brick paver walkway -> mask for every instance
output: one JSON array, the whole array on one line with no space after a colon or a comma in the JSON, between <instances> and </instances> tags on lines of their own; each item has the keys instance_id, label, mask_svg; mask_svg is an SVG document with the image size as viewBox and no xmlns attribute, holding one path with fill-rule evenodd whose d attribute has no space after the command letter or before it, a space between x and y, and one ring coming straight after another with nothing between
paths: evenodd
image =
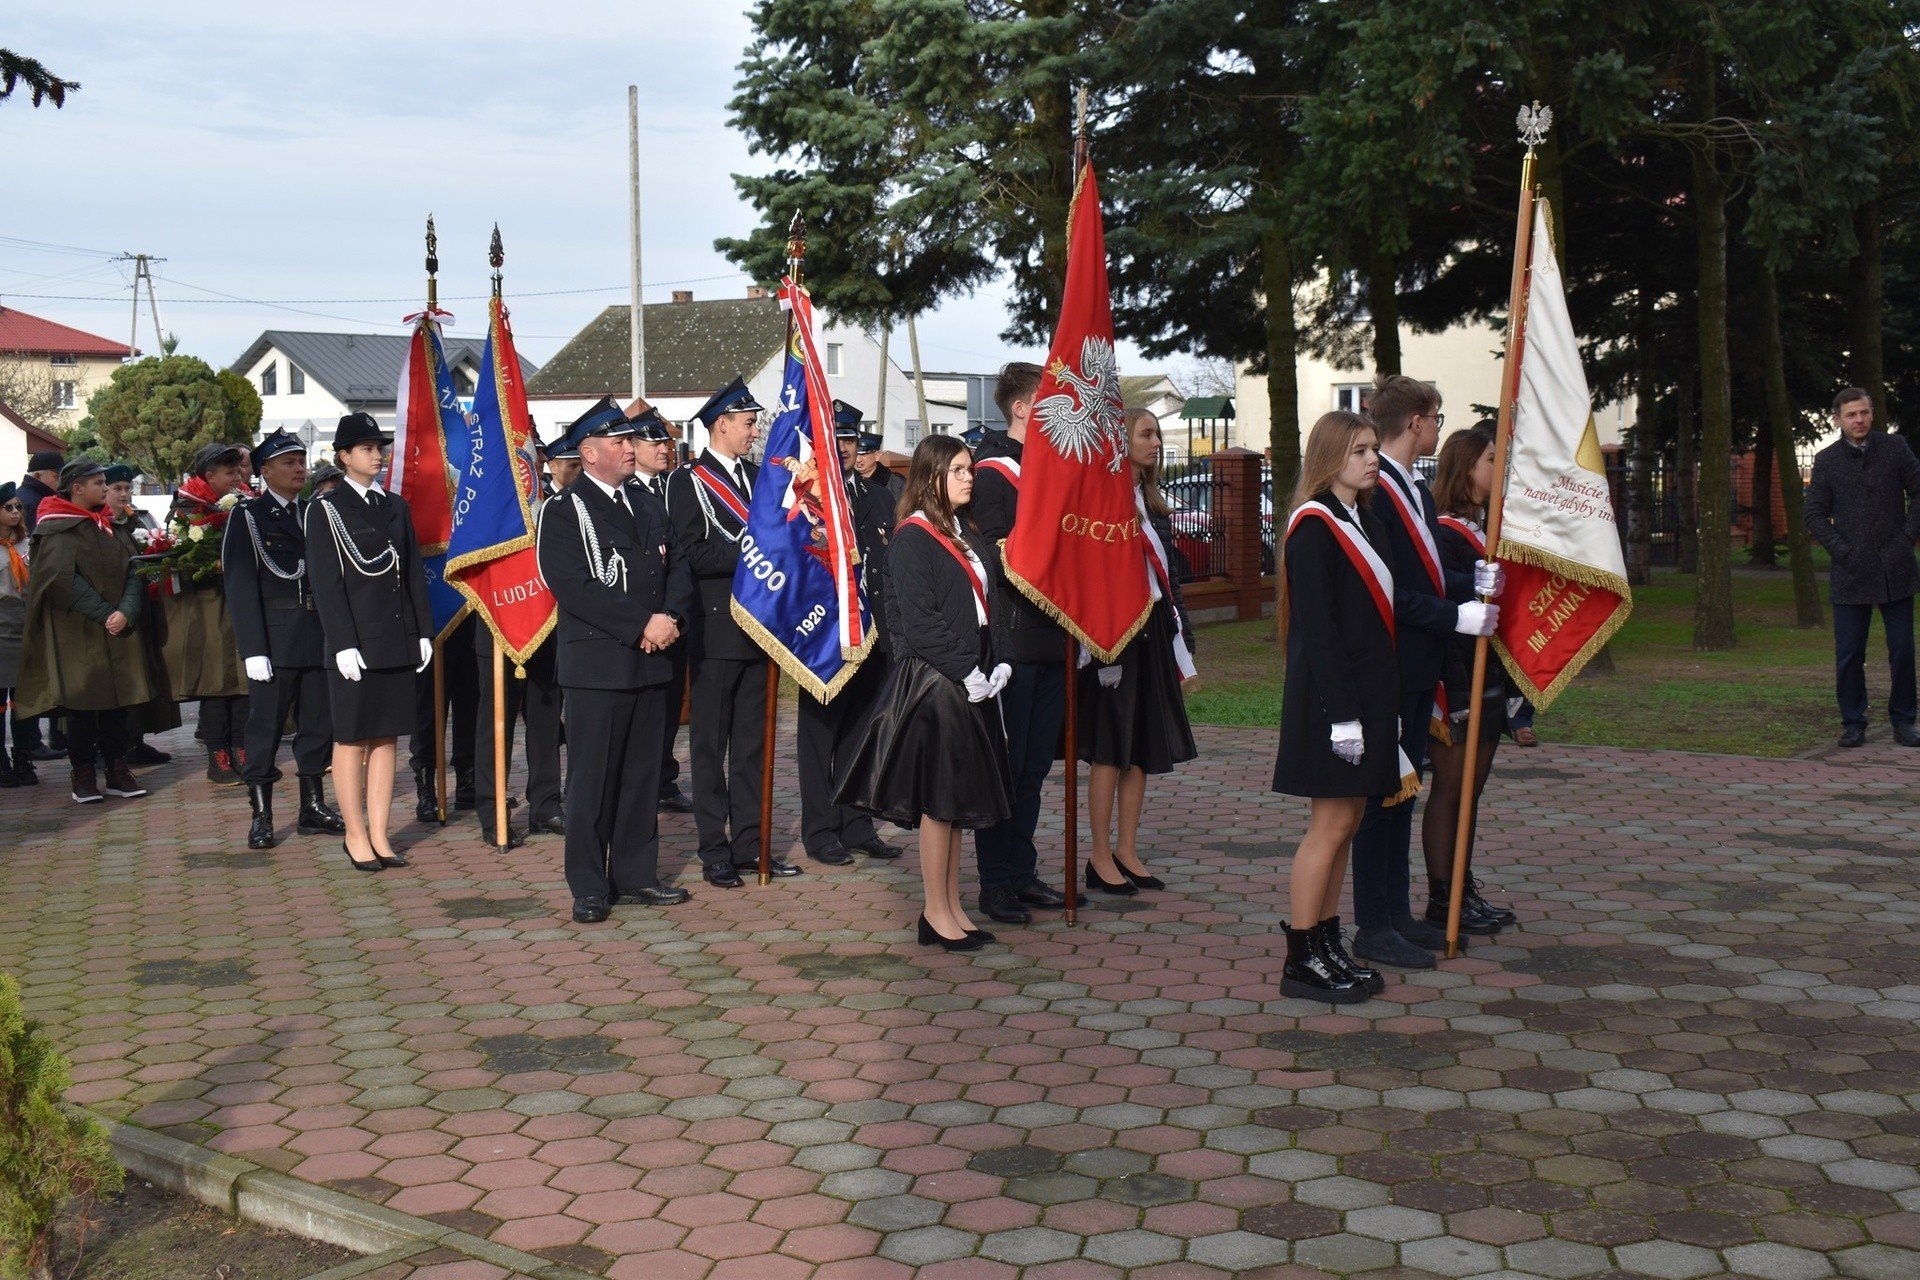
<instances>
[{"instance_id":1,"label":"brick paver walkway","mask_svg":"<svg viewBox=\"0 0 1920 1280\"><path fill-rule=\"evenodd\" d=\"M460 826L434 836L409 828L415 870L356 875L328 840L292 838L270 855L244 853L244 797L210 788L182 761L151 772L155 797L79 811L65 802L58 766L39 793L0 792L0 959L76 1061L75 1099L108 1113L605 1275L639 1280L943 1277L1479 1276L1920 1277L1920 756L1880 745L1839 760L1775 761L1550 747L1504 754L1488 804L1481 872L1521 912L1525 928L1342 1013L1277 997L1285 853L1303 825L1300 805L1269 795L1270 733L1203 729L1204 759L1150 791L1151 849L1170 891L1090 905L1077 929L1051 921L974 956L924 951L909 941L917 884L912 863L821 870L766 890L709 890L671 912L621 906L609 926L572 927L552 837L502 859ZM680 868L692 843L686 819L668 825L668 864ZM392 1275L494 1275L479 1263Z\"/></svg>"}]
</instances>

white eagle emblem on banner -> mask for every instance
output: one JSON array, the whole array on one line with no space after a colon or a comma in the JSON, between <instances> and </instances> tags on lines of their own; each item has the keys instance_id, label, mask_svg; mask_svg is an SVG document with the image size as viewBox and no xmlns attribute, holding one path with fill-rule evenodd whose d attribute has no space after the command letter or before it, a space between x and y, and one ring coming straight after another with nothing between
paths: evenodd
<instances>
[{"instance_id":1,"label":"white eagle emblem on banner","mask_svg":"<svg viewBox=\"0 0 1920 1280\"><path fill-rule=\"evenodd\" d=\"M1106 450L1108 470L1116 473L1124 466L1128 452L1116 356L1111 340L1090 335L1083 340L1079 371L1057 359L1049 371L1061 388L1035 402L1034 412L1057 453L1083 465L1098 461Z\"/></svg>"}]
</instances>

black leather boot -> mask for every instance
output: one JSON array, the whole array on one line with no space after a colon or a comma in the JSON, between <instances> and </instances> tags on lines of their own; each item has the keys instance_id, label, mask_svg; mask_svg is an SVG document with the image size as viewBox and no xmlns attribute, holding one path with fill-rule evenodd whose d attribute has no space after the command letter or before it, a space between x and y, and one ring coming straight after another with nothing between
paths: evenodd
<instances>
[{"instance_id":1,"label":"black leather boot","mask_svg":"<svg viewBox=\"0 0 1920 1280\"><path fill-rule=\"evenodd\" d=\"M455 784L452 799L454 810L471 810L475 807L476 799L475 774L473 767L455 770Z\"/></svg>"},{"instance_id":2,"label":"black leather boot","mask_svg":"<svg viewBox=\"0 0 1920 1280\"><path fill-rule=\"evenodd\" d=\"M1481 895L1481 882L1472 875L1470 866L1465 889L1465 899L1481 913L1497 921L1503 928L1516 925L1518 916L1510 909L1487 900Z\"/></svg>"},{"instance_id":3,"label":"black leather boot","mask_svg":"<svg viewBox=\"0 0 1920 1280\"><path fill-rule=\"evenodd\" d=\"M347 827L341 815L327 804L324 793L323 778L319 775L299 775L300 805L297 822L297 831L301 834L343 834Z\"/></svg>"},{"instance_id":4,"label":"black leather boot","mask_svg":"<svg viewBox=\"0 0 1920 1280\"><path fill-rule=\"evenodd\" d=\"M439 811L435 771L431 769L416 769L413 775L416 787L416 817L421 822L438 825L442 822Z\"/></svg>"},{"instance_id":5,"label":"black leather boot","mask_svg":"<svg viewBox=\"0 0 1920 1280\"><path fill-rule=\"evenodd\" d=\"M270 783L248 783L247 787L252 813L247 842L249 849L258 850L271 849L275 844L272 810L272 787Z\"/></svg>"},{"instance_id":6,"label":"black leather boot","mask_svg":"<svg viewBox=\"0 0 1920 1280\"><path fill-rule=\"evenodd\" d=\"M1462 934L1485 936L1497 934L1503 926L1499 918L1486 911L1483 903L1476 903L1477 896L1470 892L1463 893L1460 926ZM1447 925L1451 891L1450 881L1430 881L1430 898L1425 914L1425 921L1444 932Z\"/></svg>"},{"instance_id":7,"label":"black leather boot","mask_svg":"<svg viewBox=\"0 0 1920 1280\"><path fill-rule=\"evenodd\" d=\"M1368 992L1361 980L1335 968L1315 944L1320 932L1318 925L1301 931L1283 924L1288 950L1281 985L1282 996L1339 1004L1357 1003L1366 1000Z\"/></svg>"},{"instance_id":8,"label":"black leather boot","mask_svg":"<svg viewBox=\"0 0 1920 1280\"><path fill-rule=\"evenodd\" d=\"M1332 916L1318 926L1320 953L1350 975L1358 979L1370 993L1377 994L1385 990L1385 978L1379 971L1363 965L1346 952L1341 931L1340 917Z\"/></svg>"}]
</instances>

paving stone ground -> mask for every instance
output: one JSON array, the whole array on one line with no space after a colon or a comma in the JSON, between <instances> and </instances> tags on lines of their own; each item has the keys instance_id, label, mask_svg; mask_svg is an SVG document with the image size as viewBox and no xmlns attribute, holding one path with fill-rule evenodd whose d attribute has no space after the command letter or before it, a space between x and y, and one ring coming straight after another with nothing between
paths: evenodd
<instances>
[{"instance_id":1,"label":"paving stone ground","mask_svg":"<svg viewBox=\"0 0 1920 1280\"><path fill-rule=\"evenodd\" d=\"M1271 733L1203 728L1203 758L1150 790L1147 846L1168 892L1089 903L1076 928L1052 919L971 956L912 945L917 883L911 856L728 893L698 883L686 818L667 822L666 860L695 898L670 912L620 906L609 926L571 926L554 837L503 857L479 843L470 820L439 834L408 826L414 870L357 875L327 840L291 837L270 855L244 852L245 798L199 779L184 731L149 800L75 809L54 766L40 792L0 791L0 960L75 1062L75 1099L100 1111L620 1280L993 1279L1504 1276L1914 1280L1920 1265L1920 759L1886 744L1827 759L1781 761L1557 747L1504 752L1486 805L1480 872L1524 927L1343 1012L1278 997L1286 856L1304 824L1302 805L1270 794ZM392 1268L391 1280L504 1276L474 1259L425 1255Z\"/></svg>"}]
</instances>

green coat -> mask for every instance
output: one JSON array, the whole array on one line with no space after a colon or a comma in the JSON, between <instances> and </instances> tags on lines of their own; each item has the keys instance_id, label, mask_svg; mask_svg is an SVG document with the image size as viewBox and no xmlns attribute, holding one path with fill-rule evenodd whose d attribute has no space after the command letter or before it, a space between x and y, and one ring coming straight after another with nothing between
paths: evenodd
<instances>
[{"instance_id":1,"label":"green coat","mask_svg":"<svg viewBox=\"0 0 1920 1280\"><path fill-rule=\"evenodd\" d=\"M180 594L161 593L158 600L158 644L166 690L175 701L246 695L248 687L225 597L223 577L217 576L200 583L181 582L184 589ZM176 493L174 510L198 506ZM210 530L210 536L218 538L218 530Z\"/></svg>"},{"instance_id":2,"label":"green coat","mask_svg":"<svg viewBox=\"0 0 1920 1280\"><path fill-rule=\"evenodd\" d=\"M127 550L120 539L81 519L50 517L37 523L32 535L27 610L16 713L23 717L39 716L58 708L76 711L102 711L138 706L155 696L141 637L143 583L130 567ZM117 637L105 631L104 621L117 610L133 624Z\"/></svg>"}]
</instances>

